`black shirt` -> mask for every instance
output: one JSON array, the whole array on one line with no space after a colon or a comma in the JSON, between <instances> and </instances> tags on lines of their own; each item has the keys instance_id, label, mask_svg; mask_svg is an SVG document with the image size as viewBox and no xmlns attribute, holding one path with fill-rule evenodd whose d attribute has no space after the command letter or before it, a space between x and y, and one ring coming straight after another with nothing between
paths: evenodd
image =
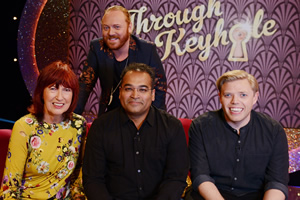
<instances>
[{"instance_id":1,"label":"black shirt","mask_svg":"<svg viewBox=\"0 0 300 200\"><path fill-rule=\"evenodd\" d=\"M140 129L138 130L122 108L118 108L110 112L104 114L94 121L89 132L85 152L83 167L83 182L85 191L89 200L98 199L104 200L109 199L135 200L144 199L179 200L186 185L186 179L189 167L188 153L184 130L180 121L174 117L159 109L151 107L149 113Z\"/></svg>"},{"instance_id":2,"label":"black shirt","mask_svg":"<svg viewBox=\"0 0 300 200\"><path fill-rule=\"evenodd\" d=\"M288 151L288 147L286 135L280 124L266 115L251 110L251 118L248 124L240 129L240 134L225 121L223 110L221 109L217 111L212 111L204 114L195 119L192 123L189 132L190 136L189 143L189 148L191 164L191 173L194 191L198 191L198 186L205 181L211 181L216 185L219 190L225 191L236 196L240 196L254 192L263 192L269 189L280 189L287 197L288 171L289 162Z\"/></svg>"},{"instance_id":3,"label":"black shirt","mask_svg":"<svg viewBox=\"0 0 300 200\"><path fill-rule=\"evenodd\" d=\"M121 74L123 70L128 66L125 65L128 65L128 59L130 58L127 58L122 61L117 61L114 57L114 66L115 70L114 79L113 87L111 93L113 92L113 97L110 105L107 105L107 109L106 112L110 111L120 106L119 94L119 90L121 79Z\"/></svg>"}]
</instances>

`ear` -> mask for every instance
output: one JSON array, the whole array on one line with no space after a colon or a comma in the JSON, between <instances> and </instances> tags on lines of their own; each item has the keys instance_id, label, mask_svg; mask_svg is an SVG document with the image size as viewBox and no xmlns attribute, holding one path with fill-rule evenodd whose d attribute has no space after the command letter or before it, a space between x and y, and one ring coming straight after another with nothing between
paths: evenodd
<instances>
[{"instance_id":1,"label":"ear","mask_svg":"<svg viewBox=\"0 0 300 200\"><path fill-rule=\"evenodd\" d=\"M218 92L219 100L221 103L221 92Z\"/></svg>"},{"instance_id":2,"label":"ear","mask_svg":"<svg viewBox=\"0 0 300 200\"><path fill-rule=\"evenodd\" d=\"M121 92L121 88L123 87L119 86L119 98L120 100Z\"/></svg>"},{"instance_id":3,"label":"ear","mask_svg":"<svg viewBox=\"0 0 300 200\"><path fill-rule=\"evenodd\" d=\"M131 21L130 24L128 26L128 31L131 35L133 31L133 25Z\"/></svg>"},{"instance_id":4,"label":"ear","mask_svg":"<svg viewBox=\"0 0 300 200\"><path fill-rule=\"evenodd\" d=\"M151 94L152 98L152 101L155 101L155 89L153 89L151 93L153 94Z\"/></svg>"},{"instance_id":5,"label":"ear","mask_svg":"<svg viewBox=\"0 0 300 200\"><path fill-rule=\"evenodd\" d=\"M253 105L258 101L259 93L260 92L255 92L253 99Z\"/></svg>"}]
</instances>

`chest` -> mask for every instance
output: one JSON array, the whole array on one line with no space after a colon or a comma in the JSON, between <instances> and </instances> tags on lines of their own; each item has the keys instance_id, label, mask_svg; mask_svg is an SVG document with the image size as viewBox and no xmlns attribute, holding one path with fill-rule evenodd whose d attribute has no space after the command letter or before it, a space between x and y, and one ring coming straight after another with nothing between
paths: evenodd
<instances>
[{"instance_id":1,"label":"chest","mask_svg":"<svg viewBox=\"0 0 300 200\"><path fill-rule=\"evenodd\" d=\"M121 165L139 162L149 163L154 162L159 163L164 162L167 155L167 149L170 138L167 137L163 132L159 132L156 127L150 127L146 126L140 131L134 128L125 128L120 131L120 129L113 132L110 136L105 138L105 155L109 163L113 163Z\"/></svg>"},{"instance_id":2,"label":"chest","mask_svg":"<svg viewBox=\"0 0 300 200\"><path fill-rule=\"evenodd\" d=\"M64 129L58 126L57 129L50 130L40 129L38 128L32 131L32 133L29 137L27 145L28 147L28 155L25 168L28 174L45 174L49 172L53 172L72 161L69 165L70 169L74 167L79 154L80 142L79 142L76 129L71 128L67 129Z\"/></svg>"}]
</instances>

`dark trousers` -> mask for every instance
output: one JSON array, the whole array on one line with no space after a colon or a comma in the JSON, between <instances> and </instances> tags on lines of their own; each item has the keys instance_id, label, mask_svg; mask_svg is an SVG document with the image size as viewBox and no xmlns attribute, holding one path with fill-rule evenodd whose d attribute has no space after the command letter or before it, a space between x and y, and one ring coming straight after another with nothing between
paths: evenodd
<instances>
[{"instance_id":1,"label":"dark trousers","mask_svg":"<svg viewBox=\"0 0 300 200\"><path fill-rule=\"evenodd\" d=\"M219 191L225 200L262 200L263 198L263 193L261 192L255 192L246 194L242 196L236 196L230 193L225 191L219 190ZM199 193L192 190L188 195L187 193L185 200L204 200L204 199Z\"/></svg>"}]
</instances>

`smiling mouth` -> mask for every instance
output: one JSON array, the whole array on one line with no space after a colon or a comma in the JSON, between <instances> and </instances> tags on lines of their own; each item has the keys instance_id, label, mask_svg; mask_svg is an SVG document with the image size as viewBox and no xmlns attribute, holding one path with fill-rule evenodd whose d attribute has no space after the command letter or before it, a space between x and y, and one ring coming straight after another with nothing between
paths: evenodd
<instances>
[{"instance_id":1,"label":"smiling mouth","mask_svg":"<svg viewBox=\"0 0 300 200\"><path fill-rule=\"evenodd\" d=\"M110 36L109 41L116 41L120 39L117 37L111 37Z\"/></svg>"},{"instance_id":2,"label":"smiling mouth","mask_svg":"<svg viewBox=\"0 0 300 200\"><path fill-rule=\"evenodd\" d=\"M243 111L243 108L229 108L229 110L233 113L239 113Z\"/></svg>"},{"instance_id":3,"label":"smiling mouth","mask_svg":"<svg viewBox=\"0 0 300 200\"><path fill-rule=\"evenodd\" d=\"M62 103L53 103L54 106L58 108L62 107L64 104Z\"/></svg>"}]
</instances>

